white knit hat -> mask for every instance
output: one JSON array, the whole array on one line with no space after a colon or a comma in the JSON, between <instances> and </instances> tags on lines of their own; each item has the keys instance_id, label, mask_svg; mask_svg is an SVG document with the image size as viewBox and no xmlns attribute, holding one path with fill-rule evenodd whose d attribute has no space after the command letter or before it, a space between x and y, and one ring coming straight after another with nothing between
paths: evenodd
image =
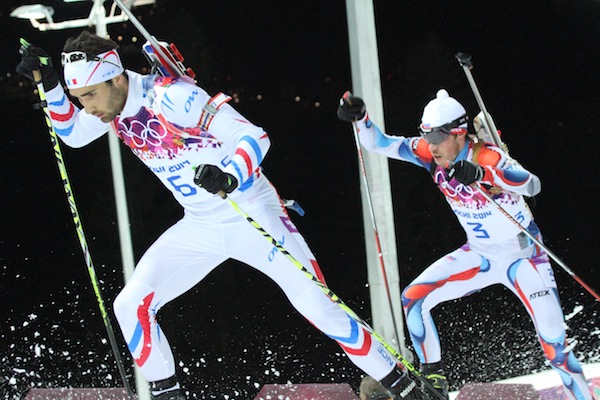
<instances>
[{"instance_id":1,"label":"white knit hat","mask_svg":"<svg viewBox=\"0 0 600 400\"><path fill-rule=\"evenodd\" d=\"M436 98L430 101L424 108L421 121L424 128L435 128L454 121L466 114L466 110L458 101L451 97L445 89L441 89L436 93ZM462 128L467 128L468 124L466 122L459 126Z\"/></svg>"}]
</instances>

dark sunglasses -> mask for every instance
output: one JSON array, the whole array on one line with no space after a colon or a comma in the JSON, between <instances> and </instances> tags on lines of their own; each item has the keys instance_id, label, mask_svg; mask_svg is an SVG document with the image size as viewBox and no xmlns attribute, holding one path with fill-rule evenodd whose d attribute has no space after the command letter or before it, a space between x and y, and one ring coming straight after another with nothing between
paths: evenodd
<instances>
[{"instance_id":1,"label":"dark sunglasses","mask_svg":"<svg viewBox=\"0 0 600 400\"><path fill-rule=\"evenodd\" d=\"M436 145L441 143L451 134L451 130L460 126L467 122L468 122L468 116L465 114L460 117L446 124L436 127L429 128L420 123L419 127L418 127L420 134L424 139L428 143Z\"/></svg>"}]
</instances>

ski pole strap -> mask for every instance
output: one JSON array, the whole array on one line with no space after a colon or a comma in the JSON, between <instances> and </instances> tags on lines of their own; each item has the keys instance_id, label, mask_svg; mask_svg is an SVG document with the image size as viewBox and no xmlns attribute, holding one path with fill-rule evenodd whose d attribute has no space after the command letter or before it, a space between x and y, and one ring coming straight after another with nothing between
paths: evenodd
<instances>
[{"instance_id":1,"label":"ski pole strap","mask_svg":"<svg viewBox=\"0 0 600 400\"><path fill-rule=\"evenodd\" d=\"M231 100L231 97L221 92L215 96L211 98L205 106L203 110L200 118L199 127L204 131L208 131L211 123L217 113L222 106Z\"/></svg>"}]
</instances>

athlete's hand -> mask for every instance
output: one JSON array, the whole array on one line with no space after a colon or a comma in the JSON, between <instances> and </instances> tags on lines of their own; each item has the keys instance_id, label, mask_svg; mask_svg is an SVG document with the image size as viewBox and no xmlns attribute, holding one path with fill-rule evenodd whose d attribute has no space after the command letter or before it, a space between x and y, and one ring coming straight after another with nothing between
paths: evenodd
<instances>
[{"instance_id":1,"label":"athlete's hand","mask_svg":"<svg viewBox=\"0 0 600 400\"><path fill-rule=\"evenodd\" d=\"M456 163L452 164L449 168L448 173L449 178L454 178L460 182L465 185L469 185L477 181L480 181L484 176L484 170L481 166L477 165L465 160L461 160Z\"/></svg>"},{"instance_id":2,"label":"athlete's hand","mask_svg":"<svg viewBox=\"0 0 600 400\"><path fill-rule=\"evenodd\" d=\"M50 90L59 85L59 75L53 66L51 57L41 48L30 45L26 46L22 45L19 51L22 57L20 62L15 69L18 74L26 77L31 80L33 80L33 76L32 71L37 70L41 72L45 91L46 90Z\"/></svg>"},{"instance_id":3,"label":"athlete's hand","mask_svg":"<svg viewBox=\"0 0 600 400\"><path fill-rule=\"evenodd\" d=\"M365 115L366 111L366 107L364 101L359 97L354 96L348 91L340 98L337 113L337 117L341 120L347 122L355 122L362 119Z\"/></svg>"},{"instance_id":4,"label":"athlete's hand","mask_svg":"<svg viewBox=\"0 0 600 400\"><path fill-rule=\"evenodd\" d=\"M195 183L209 192L215 194L222 190L226 193L231 193L238 185L238 180L232 175L224 172L215 165L203 164L197 167L194 178Z\"/></svg>"}]
</instances>

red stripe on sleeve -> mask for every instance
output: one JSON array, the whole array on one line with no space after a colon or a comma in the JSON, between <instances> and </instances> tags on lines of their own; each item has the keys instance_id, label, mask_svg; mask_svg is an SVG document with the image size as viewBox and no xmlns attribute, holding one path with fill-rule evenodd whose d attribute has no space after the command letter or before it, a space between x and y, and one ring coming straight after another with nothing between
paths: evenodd
<instances>
[{"instance_id":1,"label":"red stripe on sleeve","mask_svg":"<svg viewBox=\"0 0 600 400\"><path fill-rule=\"evenodd\" d=\"M252 166L251 159L249 155L244 149L240 148L238 148L235 154L241 156L244 160L247 166L247 172L248 176L252 176Z\"/></svg>"},{"instance_id":2,"label":"red stripe on sleeve","mask_svg":"<svg viewBox=\"0 0 600 400\"><path fill-rule=\"evenodd\" d=\"M51 119L56 121L63 122L67 121L73 117L75 110L75 109L72 103L71 103L69 109L67 113L63 114L56 113L51 111L50 114Z\"/></svg>"}]
</instances>

